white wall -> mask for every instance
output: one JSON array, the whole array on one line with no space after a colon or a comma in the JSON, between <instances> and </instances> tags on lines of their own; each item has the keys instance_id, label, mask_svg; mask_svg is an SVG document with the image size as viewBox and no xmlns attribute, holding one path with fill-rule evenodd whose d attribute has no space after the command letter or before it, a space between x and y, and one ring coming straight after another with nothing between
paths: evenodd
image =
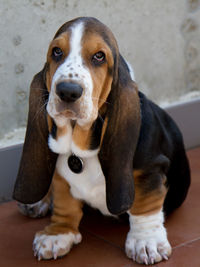
<instances>
[{"instance_id":1,"label":"white wall","mask_svg":"<svg viewBox=\"0 0 200 267\"><path fill-rule=\"evenodd\" d=\"M133 65L140 90L144 92L152 99L159 103L180 101L184 98L194 97L200 93L200 32L199 28L200 22L200 0L104 0L100 1L92 0L38 0L17 0L0 0L0 7L0 121L0 137L15 128L25 126L28 108L28 101L29 85L34 74L42 69L45 61L48 45L56 30L65 22L77 16L92 16L96 17L109 26L117 38L122 55Z\"/></svg>"}]
</instances>

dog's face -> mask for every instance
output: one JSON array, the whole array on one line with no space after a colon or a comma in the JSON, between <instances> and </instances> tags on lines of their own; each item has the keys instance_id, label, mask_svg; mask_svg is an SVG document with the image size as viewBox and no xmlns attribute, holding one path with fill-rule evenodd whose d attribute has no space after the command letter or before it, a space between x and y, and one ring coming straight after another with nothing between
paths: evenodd
<instances>
[{"instance_id":1,"label":"dog's face","mask_svg":"<svg viewBox=\"0 0 200 267\"><path fill-rule=\"evenodd\" d=\"M116 42L112 34L106 26L94 19L83 20L77 19L61 26L50 45L47 56L46 84L49 92L49 98L47 106L47 110L49 114L56 122L57 126L62 126L66 121L66 119L76 120L79 125L85 127L93 122L97 118L99 110L107 98L110 92L113 79L114 65L114 55L117 48Z\"/></svg>"}]
</instances>

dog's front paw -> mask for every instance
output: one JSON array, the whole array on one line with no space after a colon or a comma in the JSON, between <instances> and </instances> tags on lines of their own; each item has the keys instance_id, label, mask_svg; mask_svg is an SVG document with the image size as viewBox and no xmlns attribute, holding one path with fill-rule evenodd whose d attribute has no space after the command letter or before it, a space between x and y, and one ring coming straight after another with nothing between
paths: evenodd
<instances>
[{"instance_id":1,"label":"dog's front paw","mask_svg":"<svg viewBox=\"0 0 200 267\"><path fill-rule=\"evenodd\" d=\"M48 235L42 232L38 232L35 236L33 244L34 256L35 256L39 259L37 260L46 259L53 259L51 258L57 259L57 257L61 257L68 253L73 245L73 244L77 244L81 242L82 238L81 234L79 233L75 234L71 232L67 233L68 234Z\"/></svg>"},{"instance_id":2,"label":"dog's front paw","mask_svg":"<svg viewBox=\"0 0 200 267\"><path fill-rule=\"evenodd\" d=\"M158 238L147 238L139 239L138 237L134 238L134 236L129 235L126 241L126 253L128 257L139 263L148 265L149 264L153 264L159 262L163 260L167 260L171 253L171 247L167 239L165 240Z\"/></svg>"},{"instance_id":3,"label":"dog's front paw","mask_svg":"<svg viewBox=\"0 0 200 267\"><path fill-rule=\"evenodd\" d=\"M130 216L133 218L130 218L131 228L128 234L126 241L125 248L127 256L137 262L141 264L153 264L159 262L163 260L168 260L172 250L167 238L166 230L163 224L162 218L160 218L160 213L156 221L156 215L146 217L144 216Z\"/></svg>"}]
</instances>

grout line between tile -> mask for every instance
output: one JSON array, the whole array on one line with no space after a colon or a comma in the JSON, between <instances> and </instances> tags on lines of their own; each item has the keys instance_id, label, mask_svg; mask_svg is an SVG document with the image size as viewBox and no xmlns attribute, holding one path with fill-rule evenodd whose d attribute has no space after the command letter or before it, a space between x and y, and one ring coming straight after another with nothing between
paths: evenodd
<instances>
[{"instance_id":1,"label":"grout line between tile","mask_svg":"<svg viewBox=\"0 0 200 267\"><path fill-rule=\"evenodd\" d=\"M114 244L116 243L111 242L100 236L88 230L83 227L82 228L83 230L89 234L93 236L97 239L101 239L99 240L103 241L108 244L112 246L121 250L122 251L124 251L124 249L118 245Z\"/></svg>"},{"instance_id":2,"label":"grout line between tile","mask_svg":"<svg viewBox=\"0 0 200 267\"><path fill-rule=\"evenodd\" d=\"M175 249L186 246L200 240L200 237L193 239L184 243L181 243L181 244L174 247L172 248Z\"/></svg>"}]
</instances>

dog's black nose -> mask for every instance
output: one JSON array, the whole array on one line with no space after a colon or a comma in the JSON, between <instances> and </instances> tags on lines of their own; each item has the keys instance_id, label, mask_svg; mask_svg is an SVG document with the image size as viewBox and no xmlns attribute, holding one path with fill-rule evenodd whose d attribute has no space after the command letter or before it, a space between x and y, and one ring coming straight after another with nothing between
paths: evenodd
<instances>
[{"instance_id":1,"label":"dog's black nose","mask_svg":"<svg viewBox=\"0 0 200 267\"><path fill-rule=\"evenodd\" d=\"M79 98L81 97L83 90L81 86L79 84L67 82L61 82L56 85L56 92L60 99L66 102L74 102Z\"/></svg>"}]
</instances>

